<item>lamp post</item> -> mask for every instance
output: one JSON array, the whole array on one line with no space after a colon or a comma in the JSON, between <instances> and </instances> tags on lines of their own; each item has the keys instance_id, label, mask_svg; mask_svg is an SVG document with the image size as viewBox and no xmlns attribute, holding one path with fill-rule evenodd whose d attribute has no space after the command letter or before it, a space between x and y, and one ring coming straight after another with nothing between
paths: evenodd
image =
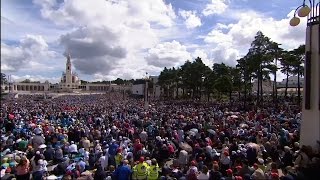
<instances>
[{"instance_id":1,"label":"lamp post","mask_svg":"<svg viewBox=\"0 0 320 180\"><path fill-rule=\"evenodd\" d=\"M300 136L300 140L302 145L309 145L314 148L318 147L317 143L320 139L320 55L319 57L320 49L320 38L319 34L320 28L319 29L320 21L320 0L303 0L303 4L295 9L294 16L290 21L290 26L297 26L300 22L299 17L308 17L307 18L306 38L305 53L306 53L305 60L304 80L302 114L302 118Z\"/></svg>"},{"instance_id":2,"label":"lamp post","mask_svg":"<svg viewBox=\"0 0 320 180\"><path fill-rule=\"evenodd\" d=\"M148 109L149 105L148 92L148 81L149 79L147 71L146 73L145 82L145 86L144 101L144 108L147 109Z\"/></svg>"},{"instance_id":3,"label":"lamp post","mask_svg":"<svg viewBox=\"0 0 320 180\"><path fill-rule=\"evenodd\" d=\"M200 103L202 100L202 92L204 85L205 77L203 74L201 77L201 81L200 94Z\"/></svg>"}]
</instances>

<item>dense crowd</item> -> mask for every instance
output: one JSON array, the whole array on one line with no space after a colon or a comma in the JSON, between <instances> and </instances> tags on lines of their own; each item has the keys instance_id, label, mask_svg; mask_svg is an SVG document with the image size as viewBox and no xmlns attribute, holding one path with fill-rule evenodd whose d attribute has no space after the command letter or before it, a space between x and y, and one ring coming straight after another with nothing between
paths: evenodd
<instances>
[{"instance_id":1,"label":"dense crowd","mask_svg":"<svg viewBox=\"0 0 320 180\"><path fill-rule=\"evenodd\" d=\"M127 180L132 179L141 180L170 179L204 180L208 179L213 180L277 180L316 179L320 176L319 155L316 149L299 144L299 129L301 118L300 108L293 108L285 103L281 103L276 107L271 103L267 103L260 108L253 106L244 110L241 102L225 103L209 103L190 101L152 101L147 109L144 105L143 100L131 98L123 99L123 94L111 93L112 94L78 95L66 95L51 99L41 99L37 96L31 95L22 95L17 98L8 98L1 101L1 179L33 180L50 179L89 179L102 180L106 179Z\"/></svg>"}]
</instances>

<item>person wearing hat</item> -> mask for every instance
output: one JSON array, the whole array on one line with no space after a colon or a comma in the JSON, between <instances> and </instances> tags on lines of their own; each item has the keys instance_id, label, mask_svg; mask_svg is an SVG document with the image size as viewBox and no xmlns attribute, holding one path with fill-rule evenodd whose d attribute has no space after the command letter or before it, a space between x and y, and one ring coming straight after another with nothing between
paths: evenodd
<instances>
[{"instance_id":1,"label":"person wearing hat","mask_svg":"<svg viewBox=\"0 0 320 180\"><path fill-rule=\"evenodd\" d=\"M188 179L192 180L196 180L198 175L198 171L197 164L195 160L193 160L193 162L192 160L188 171L187 172L187 179L190 180Z\"/></svg>"},{"instance_id":2,"label":"person wearing hat","mask_svg":"<svg viewBox=\"0 0 320 180\"><path fill-rule=\"evenodd\" d=\"M235 178L235 176L233 174L233 170L231 169L227 169L226 171L226 175L225 180L234 180Z\"/></svg>"},{"instance_id":3,"label":"person wearing hat","mask_svg":"<svg viewBox=\"0 0 320 180\"><path fill-rule=\"evenodd\" d=\"M22 151L26 151L27 150L28 142L25 138L26 137L22 137L22 138L17 140L16 142L18 146L18 150Z\"/></svg>"},{"instance_id":4,"label":"person wearing hat","mask_svg":"<svg viewBox=\"0 0 320 180\"><path fill-rule=\"evenodd\" d=\"M134 169L134 178L137 180L146 180L147 178L147 176L149 165L144 161L144 157L142 155L139 160L139 163L136 165L135 165L133 169Z\"/></svg>"},{"instance_id":5,"label":"person wearing hat","mask_svg":"<svg viewBox=\"0 0 320 180\"><path fill-rule=\"evenodd\" d=\"M156 160L157 159L151 159L151 165L149 169L148 170L148 180L157 180L159 177L159 173L160 169Z\"/></svg>"},{"instance_id":6,"label":"person wearing hat","mask_svg":"<svg viewBox=\"0 0 320 180\"><path fill-rule=\"evenodd\" d=\"M32 172L32 178L35 180L42 180L43 174L44 176L45 171L47 171L47 163L44 159L44 157L38 150L35 155L31 160Z\"/></svg>"},{"instance_id":7,"label":"person wearing hat","mask_svg":"<svg viewBox=\"0 0 320 180\"><path fill-rule=\"evenodd\" d=\"M40 134L42 134L42 130L41 129L37 127L37 129L36 127L34 131L35 135L32 138L30 142L30 143L35 150L37 150L40 145L45 144L45 140L43 136Z\"/></svg>"},{"instance_id":8,"label":"person wearing hat","mask_svg":"<svg viewBox=\"0 0 320 180\"><path fill-rule=\"evenodd\" d=\"M254 172L251 176L252 179L261 180L259 179L263 180L261 179L266 179L266 178L265 174L261 168L258 167L260 166L256 163L255 162L253 166L255 170Z\"/></svg>"},{"instance_id":9,"label":"person wearing hat","mask_svg":"<svg viewBox=\"0 0 320 180\"><path fill-rule=\"evenodd\" d=\"M283 166L283 167L292 166L293 166L293 153L291 152L291 148L287 146L284 146L284 155L281 160L282 160Z\"/></svg>"},{"instance_id":10,"label":"person wearing hat","mask_svg":"<svg viewBox=\"0 0 320 180\"><path fill-rule=\"evenodd\" d=\"M258 162L257 163L260 169L264 170L262 171L265 172L266 170L266 166L264 164L264 159L260 158L258 158Z\"/></svg>"}]
</instances>

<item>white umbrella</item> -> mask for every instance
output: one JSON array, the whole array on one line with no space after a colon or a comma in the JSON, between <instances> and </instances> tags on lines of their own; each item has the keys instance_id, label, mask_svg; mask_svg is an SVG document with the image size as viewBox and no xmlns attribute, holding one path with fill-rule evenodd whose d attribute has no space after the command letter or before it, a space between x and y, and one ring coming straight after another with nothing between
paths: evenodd
<instances>
[{"instance_id":1,"label":"white umbrella","mask_svg":"<svg viewBox=\"0 0 320 180\"><path fill-rule=\"evenodd\" d=\"M14 156L14 154L6 154L5 157L9 158L13 158Z\"/></svg>"},{"instance_id":2,"label":"white umbrella","mask_svg":"<svg viewBox=\"0 0 320 180\"><path fill-rule=\"evenodd\" d=\"M42 144L38 147L41 149L43 149L47 147L45 144Z\"/></svg>"},{"instance_id":3,"label":"white umbrella","mask_svg":"<svg viewBox=\"0 0 320 180\"><path fill-rule=\"evenodd\" d=\"M250 147L256 149L258 152L260 150L260 146L258 144L250 142L251 143L248 143L244 146L246 147Z\"/></svg>"},{"instance_id":4,"label":"white umbrella","mask_svg":"<svg viewBox=\"0 0 320 180\"><path fill-rule=\"evenodd\" d=\"M58 178L58 177L54 175L51 175L45 178L47 180L57 180Z\"/></svg>"},{"instance_id":5,"label":"white umbrella","mask_svg":"<svg viewBox=\"0 0 320 180\"><path fill-rule=\"evenodd\" d=\"M193 129L189 130L195 133L198 133L198 129L194 128Z\"/></svg>"},{"instance_id":6,"label":"white umbrella","mask_svg":"<svg viewBox=\"0 0 320 180\"><path fill-rule=\"evenodd\" d=\"M236 115L232 115L229 117L234 118L235 118L235 119L239 117Z\"/></svg>"},{"instance_id":7,"label":"white umbrella","mask_svg":"<svg viewBox=\"0 0 320 180\"><path fill-rule=\"evenodd\" d=\"M242 123L244 124L240 124L240 127L243 128L247 128L248 126L249 125Z\"/></svg>"},{"instance_id":8,"label":"white umbrella","mask_svg":"<svg viewBox=\"0 0 320 180\"><path fill-rule=\"evenodd\" d=\"M213 129L209 129L207 130L210 134L215 135L216 133Z\"/></svg>"},{"instance_id":9,"label":"white umbrella","mask_svg":"<svg viewBox=\"0 0 320 180\"><path fill-rule=\"evenodd\" d=\"M186 133L190 134L188 135L194 136L197 134L193 131L190 131Z\"/></svg>"}]
</instances>

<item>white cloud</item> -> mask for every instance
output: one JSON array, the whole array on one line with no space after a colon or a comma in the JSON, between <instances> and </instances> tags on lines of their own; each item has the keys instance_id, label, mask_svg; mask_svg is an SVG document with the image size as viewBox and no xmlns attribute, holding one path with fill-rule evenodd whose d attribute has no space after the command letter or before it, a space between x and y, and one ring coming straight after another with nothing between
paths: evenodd
<instances>
[{"instance_id":1,"label":"white cloud","mask_svg":"<svg viewBox=\"0 0 320 180\"><path fill-rule=\"evenodd\" d=\"M202 25L201 20L196 14L196 11L189 11L183 10L179 10L180 17L181 15L185 20L185 24L188 29L197 28L195 27L200 27Z\"/></svg>"},{"instance_id":2,"label":"white cloud","mask_svg":"<svg viewBox=\"0 0 320 180\"><path fill-rule=\"evenodd\" d=\"M75 25L81 25L94 24L97 26L109 24L117 27L122 26L127 20L127 18L122 18L130 16L130 19L138 19L142 22L146 22L155 23L164 26L169 27L173 25L175 14L171 5L172 4L167 4L162 0L138 0L140 1L132 0L120 0L116 1L106 0L93 0L89 1L75 0L69 0L64 2L58 9L56 8L58 5L56 1L50 1L34 0L33 2L38 5L42 6L41 13L43 17L49 19L58 24L67 24L71 23ZM94 19L97 21L92 21Z\"/></svg>"},{"instance_id":3,"label":"white cloud","mask_svg":"<svg viewBox=\"0 0 320 180\"><path fill-rule=\"evenodd\" d=\"M45 41L42 36L30 35L25 35L27 36L20 41L17 46L12 45L8 45L4 43L1 43L1 70L5 72L11 72L21 70L28 70L33 71L36 69L39 71L46 71L51 68L45 65L47 60L56 57L56 53L48 49L48 45Z\"/></svg>"},{"instance_id":4,"label":"white cloud","mask_svg":"<svg viewBox=\"0 0 320 180\"><path fill-rule=\"evenodd\" d=\"M200 49L196 49L192 54L193 59L197 59L195 58L200 57L205 65L206 65L210 68L212 68L213 64L212 60L209 59L212 57L208 57L208 55L204 50Z\"/></svg>"},{"instance_id":5,"label":"white cloud","mask_svg":"<svg viewBox=\"0 0 320 180\"><path fill-rule=\"evenodd\" d=\"M146 72L157 75L165 66L169 67L182 65L186 59L191 60L199 56L203 59L204 63L211 67L213 62L224 62L233 66L240 55L246 54L256 32L260 30L273 40L281 43L283 48L294 48L304 42L305 29L304 25L293 28L289 26L289 17L281 20L271 18L271 14L267 15L248 9L231 9L239 5L233 3L234 0L209 0L202 12L180 10L177 17L173 8L166 0L92 0L88 1L78 0L66 0L62 2L57 0L34 0L33 10L40 10L42 19L27 11L17 14L18 8L11 6L15 11L8 10L1 18L1 23L4 27L2 33L1 53L2 59L1 70L20 75L28 74L32 75L31 71L52 71L46 76L56 76L51 72L63 71L65 62L60 51L58 55L52 50L63 51L70 51L73 63L80 76L86 78L92 77L96 79L133 78L141 78ZM212 24L216 23L214 28L204 35L199 33L208 32L208 26L204 26L204 24ZM205 16L218 15L223 19L217 23L215 18ZM37 34L42 36L28 37L24 34ZM185 29L197 28L197 32ZM213 22L205 23L206 19ZM184 24L179 24L182 19ZM301 23L305 23L305 18Z\"/></svg>"},{"instance_id":6,"label":"white cloud","mask_svg":"<svg viewBox=\"0 0 320 180\"><path fill-rule=\"evenodd\" d=\"M116 1L106 0L92 0L88 1L78 0L69 0L59 5L55 2L49 1L34 0L34 3L40 6L42 17L50 20L58 25L73 26L73 30L68 33L63 34L60 39L61 46L64 46L66 51L70 51L73 59L74 65L79 72L83 74L92 75L98 79L108 79L111 77L129 77L129 72L131 77L139 77L141 72L148 68L140 64L147 64L144 58L147 50L161 42L159 34L170 34L170 30L174 29L176 16L171 4L166 4L164 0L120 0Z\"/></svg>"},{"instance_id":7,"label":"white cloud","mask_svg":"<svg viewBox=\"0 0 320 180\"><path fill-rule=\"evenodd\" d=\"M145 59L146 59L149 65L152 65L158 67L176 67L183 64L186 60L191 60L191 56L189 52L187 50L186 46L182 45L178 42L177 41L173 41L171 42L167 42L160 44L157 45L153 48L149 49L148 54Z\"/></svg>"},{"instance_id":8,"label":"white cloud","mask_svg":"<svg viewBox=\"0 0 320 180\"><path fill-rule=\"evenodd\" d=\"M227 0L212 0L211 3L207 4L205 9L202 12L203 15L207 16L211 15L218 14L218 15L224 13L228 7Z\"/></svg>"},{"instance_id":9,"label":"white cloud","mask_svg":"<svg viewBox=\"0 0 320 180\"><path fill-rule=\"evenodd\" d=\"M265 35L271 38L271 40L282 44L282 47L286 49L291 49L295 48L304 43L305 33L305 27L302 25L294 28L289 26L289 21L292 16L293 12L289 13L287 18L277 20L273 18L257 12L253 11L239 11L231 9L227 11L232 11L234 12L233 16L236 20L236 22L227 24L217 24L214 29L210 32L204 37L202 37L206 43L210 44L216 47L213 50L213 57L214 61L220 62L224 61L230 65L235 65L236 61L240 55L246 54L249 48L251 43L254 39L254 37L258 31L262 31ZM300 23L305 24L305 19Z\"/></svg>"}]
</instances>

